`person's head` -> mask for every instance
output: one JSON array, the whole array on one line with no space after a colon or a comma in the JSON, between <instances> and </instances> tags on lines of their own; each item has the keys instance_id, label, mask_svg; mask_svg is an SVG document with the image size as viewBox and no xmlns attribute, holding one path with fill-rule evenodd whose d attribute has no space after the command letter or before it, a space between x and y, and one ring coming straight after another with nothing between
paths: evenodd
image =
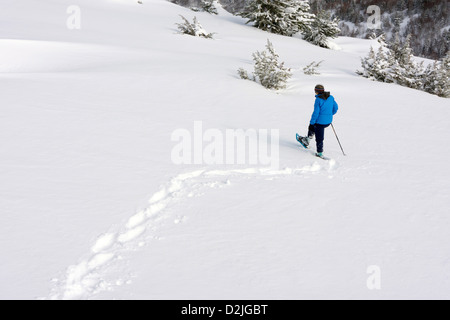
<instances>
[{"instance_id":1,"label":"person's head","mask_svg":"<svg viewBox=\"0 0 450 320\"><path fill-rule=\"evenodd\" d=\"M316 85L314 90L315 90L316 95L319 94L323 93L325 90L324 86L320 84Z\"/></svg>"}]
</instances>

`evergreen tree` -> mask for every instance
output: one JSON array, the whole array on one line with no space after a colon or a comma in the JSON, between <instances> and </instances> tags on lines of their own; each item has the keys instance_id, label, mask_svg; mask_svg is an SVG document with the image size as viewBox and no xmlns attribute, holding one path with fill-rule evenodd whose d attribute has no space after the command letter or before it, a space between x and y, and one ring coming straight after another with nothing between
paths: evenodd
<instances>
[{"instance_id":1,"label":"evergreen tree","mask_svg":"<svg viewBox=\"0 0 450 320\"><path fill-rule=\"evenodd\" d=\"M257 52L253 54L253 59L255 63L254 68L254 72L255 76L263 86L269 89L276 89L274 90L285 88L287 80L291 77L291 73L289 69L284 66L284 62L278 62L279 56L276 52L271 42L267 39L266 51L261 52L257 51Z\"/></svg>"},{"instance_id":2,"label":"evergreen tree","mask_svg":"<svg viewBox=\"0 0 450 320\"><path fill-rule=\"evenodd\" d=\"M217 15L218 13L217 9L215 5L216 0L203 0L202 3L202 9L206 12L210 13L211 14Z\"/></svg>"},{"instance_id":3,"label":"evergreen tree","mask_svg":"<svg viewBox=\"0 0 450 320\"><path fill-rule=\"evenodd\" d=\"M428 65L423 75L423 90L429 93L437 95L446 98L450 97L450 85L449 81L450 73L450 52L448 52L445 58L440 62L435 61L433 64Z\"/></svg>"},{"instance_id":4,"label":"evergreen tree","mask_svg":"<svg viewBox=\"0 0 450 320\"><path fill-rule=\"evenodd\" d=\"M439 72L438 72L436 89L435 93L439 96L447 98L450 97L450 84L449 80L450 76L450 50L440 64Z\"/></svg>"},{"instance_id":5,"label":"evergreen tree","mask_svg":"<svg viewBox=\"0 0 450 320\"><path fill-rule=\"evenodd\" d=\"M367 57L361 59L362 70L357 70L358 75L378 81L390 83L394 82L400 85L421 90L443 97L449 97L450 53L440 62L435 62L426 68L423 67L423 63L419 63L415 62L409 42L410 37L402 44L397 36L394 42L388 46L384 40L384 36L379 38L380 47L377 52L372 47Z\"/></svg>"},{"instance_id":6,"label":"evergreen tree","mask_svg":"<svg viewBox=\"0 0 450 320\"><path fill-rule=\"evenodd\" d=\"M378 40L379 46L377 52L372 46L368 56L362 59L361 60L362 70L358 70L356 73L370 79L382 82L393 82L393 78L391 75L392 62L389 61L390 52L387 44L385 40L385 36L381 35Z\"/></svg>"},{"instance_id":7,"label":"evergreen tree","mask_svg":"<svg viewBox=\"0 0 450 320\"><path fill-rule=\"evenodd\" d=\"M284 66L284 62L279 63L279 56L276 52L271 42L267 40L266 50L261 52L259 51L253 53L254 67L253 79L251 80L258 82L266 88L278 90L286 87L286 82L292 75L290 70ZM239 76L243 79L250 79L247 72L241 68L238 71Z\"/></svg>"},{"instance_id":8,"label":"evergreen tree","mask_svg":"<svg viewBox=\"0 0 450 320\"><path fill-rule=\"evenodd\" d=\"M325 48L329 48L328 42L328 38L336 38L341 31L338 25L338 19L331 19L329 14L321 10L314 18L312 22L310 27L306 29L303 33L304 39L314 44Z\"/></svg>"},{"instance_id":9,"label":"evergreen tree","mask_svg":"<svg viewBox=\"0 0 450 320\"><path fill-rule=\"evenodd\" d=\"M438 61L436 61L433 63L428 65L423 74L423 80L422 78L423 86L423 91L427 92L431 94L435 94L436 88L438 81L438 77L439 69L440 69Z\"/></svg>"},{"instance_id":10,"label":"evergreen tree","mask_svg":"<svg viewBox=\"0 0 450 320\"><path fill-rule=\"evenodd\" d=\"M373 47L371 47L368 56L361 58L361 64L362 70L357 70L356 73L366 78L368 78L376 80L375 75L376 74L374 64L375 66L376 56L375 51Z\"/></svg>"},{"instance_id":11,"label":"evergreen tree","mask_svg":"<svg viewBox=\"0 0 450 320\"><path fill-rule=\"evenodd\" d=\"M422 87L422 78L423 68L421 64L417 64L414 60L411 47L410 46L410 38L412 37L408 36L403 44L400 42L400 38L398 34L397 34L393 43L390 48L391 49L389 53L390 56L388 60L391 67L391 74L393 78L394 82L400 85L410 87L408 88L421 89Z\"/></svg>"},{"instance_id":12,"label":"evergreen tree","mask_svg":"<svg viewBox=\"0 0 450 320\"><path fill-rule=\"evenodd\" d=\"M281 35L292 36L300 31L304 31L309 28L314 16L313 14L309 13L310 7L308 1L294 0L252 0L240 15L248 20L247 23L253 23L254 26L262 30Z\"/></svg>"}]
</instances>

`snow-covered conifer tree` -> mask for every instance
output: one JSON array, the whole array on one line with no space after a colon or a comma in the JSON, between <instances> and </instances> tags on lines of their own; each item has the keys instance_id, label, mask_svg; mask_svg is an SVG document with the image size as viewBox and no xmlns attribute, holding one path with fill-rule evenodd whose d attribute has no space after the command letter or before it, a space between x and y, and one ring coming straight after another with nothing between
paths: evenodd
<instances>
[{"instance_id":1,"label":"snow-covered conifer tree","mask_svg":"<svg viewBox=\"0 0 450 320\"><path fill-rule=\"evenodd\" d=\"M216 6L215 7L216 0L202 0L200 6L202 11L215 15L218 15L218 12ZM199 9L198 11L200 11Z\"/></svg>"},{"instance_id":2,"label":"snow-covered conifer tree","mask_svg":"<svg viewBox=\"0 0 450 320\"><path fill-rule=\"evenodd\" d=\"M450 84L449 80L450 76L450 50L440 64L439 72L437 77L437 81L436 90L435 94L442 97L449 98L450 96Z\"/></svg>"},{"instance_id":3,"label":"snow-covered conifer tree","mask_svg":"<svg viewBox=\"0 0 450 320\"><path fill-rule=\"evenodd\" d=\"M377 51L372 47L371 48L368 56L362 59L361 60L362 70L358 70L357 73L362 76L368 78L378 81L383 82L393 82L390 72L391 64L388 57L389 55L389 50L386 43L384 34L378 38L379 47Z\"/></svg>"},{"instance_id":4,"label":"snow-covered conifer tree","mask_svg":"<svg viewBox=\"0 0 450 320\"><path fill-rule=\"evenodd\" d=\"M405 86L416 89L422 89L422 77L423 69L422 65L415 62L413 58L412 50L410 46L410 36L408 36L404 43L401 44L399 36L397 35L390 49L389 54L390 55L389 59L391 70L391 74L394 81L395 82L400 85Z\"/></svg>"},{"instance_id":5,"label":"snow-covered conifer tree","mask_svg":"<svg viewBox=\"0 0 450 320\"><path fill-rule=\"evenodd\" d=\"M296 0L252 0L240 15L243 17L248 19L247 23L253 23L254 26L262 30L281 35L292 36L300 31L304 31L308 29L315 15L309 12L310 8L308 1Z\"/></svg>"},{"instance_id":6,"label":"snow-covered conifer tree","mask_svg":"<svg viewBox=\"0 0 450 320\"><path fill-rule=\"evenodd\" d=\"M425 70L423 74L423 80L422 78L423 86L423 91L433 94L435 94L436 88L438 81L437 79L440 67L438 61L435 61L435 62L428 65Z\"/></svg>"},{"instance_id":7,"label":"snow-covered conifer tree","mask_svg":"<svg viewBox=\"0 0 450 320\"><path fill-rule=\"evenodd\" d=\"M266 51L259 52L259 51L253 54L253 59L255 63L254 68L254 72L255 76L263 86L269 89L276 89L274 90L285 88L287 80L291 77L291 73L289 69L284 66L284 62L278 62L279 57L274 48L272 43L267 39Z\"/></svg>"},{"instance_id":8,"label":"snow-covered conifer tree","mask_svg":"<svg viewBox=\"0 0 450 320\"><path fill-rule=\"evenodd\" d=\"M436 61L427 67L423 74L423 90L429 93L437 95L446 98L450 97L450 85L449 81L450 73L450 51L441 62Z\"/></svg>"},{"instance_id":9,"label":"snow-covered conifer tree","mask_svg":"<svg viewBox=\"0 0 450 320\"><path fill-rule=\"evenodd\" d=\"M304 39L314 44L325 48L329 48L328 38L336 38L341 31L338 25L338 19L331 19L330 15L322 10L319 14L315 16L309 28L306 29L303 33Z\"/></svg>"},{"instance_id":10,"label":"snow-covered conifer tree","mask_svg":"<svg viewBox=\"0 0 450 320\"><path fill-rule=\"evenodd\" d=\"M379 39L380 46L377 53L372 47L367 57L361 59L362 70L357 70L357 74L378 81L390 83L395 83L404 86L425 91L443 97L449 97L450 53L446 57L442 62L436 62L430 65L426 68L423 67L423 63L417 63L414 59L410 45L410 37L402 44L397 36L395 41L388 46L385 41L383 35Z\"/></svg>"},{"instance_id":11,"label":"snow-covered conifer tree","mask_svg":"<svg viewBox=\"0 0 450 320\"><path fill-rule=\"evenodd\" d=\"M261 52L259 51L253 53L254 67L253 79L251 80L258 82L266 88L278 90L286 87L286 82L292 76L290 69L285 67L283 62L279 62L279 56L276 52L271 42L267 40L266 50ZM238 71L239 76L243 79L250 79L247 72L241 68Z\"/></svg>"},{"instance_id":12,"label":"snow-covered conifer tree","mask_svg":"<svg viewBox=\"0 0 450 320\"><path fill-rule=\"evenodd\" d=\"M357 70L356 73L364 77L374 79L375 77L375 67L374 67L376 59L376 55L375 51L373 47L371 47L368 56L361 58L361 64L362 70Z\"/></svg>"}]
</instances>

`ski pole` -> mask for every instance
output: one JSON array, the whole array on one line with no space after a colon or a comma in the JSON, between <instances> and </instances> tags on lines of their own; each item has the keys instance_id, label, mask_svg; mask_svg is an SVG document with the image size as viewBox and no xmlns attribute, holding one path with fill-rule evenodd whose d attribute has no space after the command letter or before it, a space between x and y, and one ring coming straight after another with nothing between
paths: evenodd
<instances>
[{"instance_id":1,"label":"ski pole","mask_svg":"<svg viewBox=\"0 0 450 320\"><path fill-rule=\"evenodd\" d=\"M331 124L333 130L339 144L344 156L346 156L346 155L343 149L338 137L334 128L333 124Z\"/></svg>"}]
</instances>

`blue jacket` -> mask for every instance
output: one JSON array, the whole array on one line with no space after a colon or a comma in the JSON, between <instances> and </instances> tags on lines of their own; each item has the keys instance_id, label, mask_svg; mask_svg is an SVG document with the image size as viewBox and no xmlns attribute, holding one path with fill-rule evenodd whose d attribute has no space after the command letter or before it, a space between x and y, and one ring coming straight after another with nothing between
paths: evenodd
<instances>
[{"instance_id":1,"label":"blue jacket","mask_svg":"<svg viewBox=\"0 0 450 320\"><path fill-rule=\"evenodd\" d=\"M335 100L333 96L331 96L329 92L324 92L324 93L317 95L315 100L314 111L311 118L310 123L311 125L318 124L327 125L331 124L333 120L333 116L337 113L338 109L338 105Z\"/></svg>"}]
</instances>

